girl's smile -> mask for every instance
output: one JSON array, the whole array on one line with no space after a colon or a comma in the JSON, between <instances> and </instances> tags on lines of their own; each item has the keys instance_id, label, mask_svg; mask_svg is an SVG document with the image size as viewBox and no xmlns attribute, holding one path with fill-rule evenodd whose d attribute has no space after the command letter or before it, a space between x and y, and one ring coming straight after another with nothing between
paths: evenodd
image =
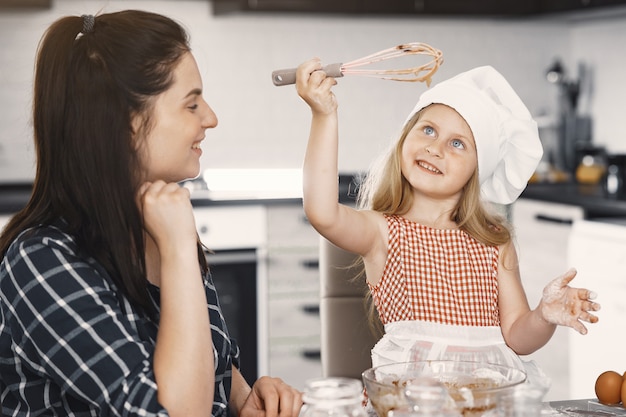
<instances>
[{"instance_id":1,"label":"girl's smile","mask_svg":"<svg viewBox=\"0 0 626 417\"><path fill-rule=\"evenodd\" d=\"M440 104L432 104L423 110L420 118L408 134L402 146L402 158L401 165L402 173L412 186L415 191L435 197L442 198L458 195L477 168L477 157L475 143L471 129L462 117L453 108Z\"/></svg>"},{"instance_id":2,"label":"girl's smile","mask_svg":"<svg viewBox=\"0 0 626 417\"><path fill-rule=\"evenodd\" d=\"M433 174L442 174L442 173L439 169L432 165L424 161L420 160L418 160L417 163L417 165L429 172Z\"/></svg>"}]
</instances>

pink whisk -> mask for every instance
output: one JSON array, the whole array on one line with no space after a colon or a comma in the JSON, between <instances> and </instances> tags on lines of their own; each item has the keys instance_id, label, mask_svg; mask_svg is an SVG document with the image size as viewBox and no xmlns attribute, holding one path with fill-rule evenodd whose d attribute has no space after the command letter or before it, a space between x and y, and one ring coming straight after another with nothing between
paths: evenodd
<instances>
[{"instance_id":1,"label":"pink whisk","mask_svg":"<svg viewBox=\"0 0 626 417\"><path fill-rule=\"evenodd\" d=\"M346 63L330 64L322 68L328 76L337 78L346 75L356 75L372 77L388 80L411 82L425 82L429 86L432 76L443 62L443 55L441 51L427 44L415 42L395 46ZM359 69L359 67L410 55L425 55L431 57L430 61L424 64L413 67L401 69ZM295 68L272 71L272 78L274 85L281 86L295 83Z\"/></svg>"}]
</instances>

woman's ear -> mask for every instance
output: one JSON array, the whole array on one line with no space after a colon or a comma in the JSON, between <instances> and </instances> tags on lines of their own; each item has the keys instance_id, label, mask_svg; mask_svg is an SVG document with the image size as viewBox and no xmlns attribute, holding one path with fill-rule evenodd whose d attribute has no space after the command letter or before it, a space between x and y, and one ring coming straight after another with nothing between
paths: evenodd
<instances>
[{"instance_id":1,"label":"woman's ear","mask_svg":"<svg viewBox=\"0 0 626 417\"><path fill-rule=\"evenodd\" d=\"M131 140L133 148L137 151L142 147L143 142L143 138L145 138L147 128L146 125L146 121L145 117L141 114L134 114L131 117L130 125L131 123Z\"/></svg>"},{"instance_id":2,"label":"woman's ear","mask_svg":"<svg viewBox=\"0 0 626 417\"><path fill-rule=\"evenodd\" d=\"M131 126L133 138L137 138L136 137L140 131L143 124L143 117L139 114L132 114L131 117Z\"/></svg>"}]
</instances>

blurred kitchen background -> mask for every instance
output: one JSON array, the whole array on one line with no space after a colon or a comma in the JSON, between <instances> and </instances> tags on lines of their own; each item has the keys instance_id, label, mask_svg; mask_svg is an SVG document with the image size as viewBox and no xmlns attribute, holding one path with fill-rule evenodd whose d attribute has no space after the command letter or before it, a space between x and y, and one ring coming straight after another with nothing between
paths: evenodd
<instances>
[{"instance_id":1,"label":"blurred kitchen background","mask_svg":"<svg viewBox=\"0 0 626 417\"><path fill-rule=\"evenodd\" d=\"M62 14L94 14L129 8L151 10L178 19L190 32L193 49L204 79L204 97L218 115L219 127L208 131L201 160L205 171L196 202L199 232L214 250L223 251L225 269L226 287L239 278L241 265L252 266L254 292L244 291L246 280L236 289L223 288L225 304L242 296L240 303L256 309L256 328L248 329L250 318L234 305L232 313L243 334L255 334L257 373L273 373L302 388L305 379L321 375L319 306L318 239L301 212L299 172L308 135L310 112L291 86L275 87L270 79L272 70L293 67L316 55L325 63L346 62L401 43L420 41L444 51L444 63L432 79L434 83L476 66L491 64L509 80L538 121L546 153L529 189L510 211L517 227L523 278L532 306L537 304L544 284L575 263L580 272L575 283L596 289L604 306L600 321L585 338L567 329L560 329L548 346L533 357L554 381L548 399L592 397L594 378L606 369L626 370L625 356L617 353L626 307L618 301L626 295L623 256L626 251L626 230L620 226L626 216L626 202L622 196L626 146L624 135L626 46L626 1L592 0L538 0L534 1L474 0L168 0L0 0L0 187L9 191L0 195L5 220L17 207L14 186L27 188L34 175L33 150L30 115L33 64L38 42L45 29ZM345 76L334 89L340 105L340 168L343 190L349 193L353 174L363 172L395 136L426 85ZM221 178L241 180L240 188L247 192L252 178L274 186L272 196L201 197L206 187L235 195L232 182L224 187L214 182ZM229 221L235 215L252 223L235 225ZM243 235L245 242L235 241L235 236Z\"/></svg>"},{"instance_id":2,"label":"blurred kitchen background","mask_svg":"<svg viewBox=\"0 0 626 417\"><path fill-rule=\"evenodd\" d=\"M589 119L588 136L580 139L604 146L613 153L626 152L626 142L621 135L626 87L623 77L626 58L622 48L626 42L626 8L609 4L625 2L600 0L554 0L525 2L485 0L455 1L402 0L369 2L388 12L367 12L376 9L363 0L310 1L300 0L184 0L170 1L148 0L1 0L0 4L18 4L18 8L3 7L0 11L0 176L1 181L18 181L32 179L33 167L30 122L31 86L35 49L45 28L60 15L104 12L125 8L143 8L165 13L182 22L190 31L194 50L204 77L206 99L221 120L219 127L207 135L203 162L206 167L300 168L308 128L309 110L296 95L293 87L274 87L269 74L275 69L295 66L312 56L319 56L325 63L346 62L397 44L414 41L425 42L443 51L445 62L433 78L436 82L478 65L491 64L504 74L545 129L556 128L561 112L559 107L561 84L548 82L546 72L558 60L568 82L576 81L584 70L576 107L577 114ZM364 170L398 130L426 85L388 82L357 77L344 77L336 89L341 111L341 143L340 170L350 172ZM560 156L573 149L573 144L567 143L568 149L556 149L552 152L555 163L562 162ZM545 10L571 8L576 11L534 13L542 3ZM547 145L552 148L555 132L546 132ZM26 7L31 3L47 7ZM282 11L258 11L263 8Z\"/></svg>"}]
</instances>

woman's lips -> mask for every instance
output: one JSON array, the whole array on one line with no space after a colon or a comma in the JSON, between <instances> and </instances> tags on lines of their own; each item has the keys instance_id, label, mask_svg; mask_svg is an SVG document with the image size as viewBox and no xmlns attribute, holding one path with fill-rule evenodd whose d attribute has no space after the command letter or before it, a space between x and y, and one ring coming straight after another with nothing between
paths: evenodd
<instances>
[{"instance_id":1,"label":"woman's lips","mask_svg":"<svg viewBox=\"0 0 626 417\"><path fill-rule=\"evenodd\" d=\"M202 153L201 145L201 141L194 143L191 148L193 149L191 150L201 155Z\"/></svg>"}]
</instances>

